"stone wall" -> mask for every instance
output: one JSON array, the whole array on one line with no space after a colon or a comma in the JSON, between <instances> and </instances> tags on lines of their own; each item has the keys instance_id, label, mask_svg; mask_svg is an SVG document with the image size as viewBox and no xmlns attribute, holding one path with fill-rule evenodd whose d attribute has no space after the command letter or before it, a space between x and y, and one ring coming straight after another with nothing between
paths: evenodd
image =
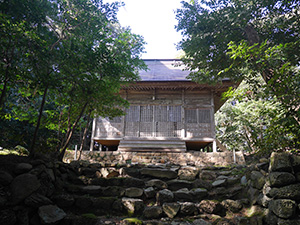
<instances>
[{"instance_id":1,"label":"stone wall","mask_svg":"<svg viewBox=\"0 0 300 225\"><path fill-rule=\"evenodd\" d=\"M48 159L30 159L23 157L13 160L2 158L0 165L0 224L11 225L20 224L24 225L53 224L73 225L106 224L114 225L119 224L132 224L165 225L169 224L178 225L192 225L225 224L240 225L249 224L253 225L270 224L300 224L300 157L282 153L273 153L270 159L261 159L260 163L251 165L210 166L181 165L168 163L151 164L131 163L117 164L113 161L111 162L91 163L87 161L74 161L70 163L55 162ZM139 218L134 223L127 217L135 217Z\"/></svg>"},{"instance_id":2,"label":"stone wall","mask_svg":"<svg viewBox=\"0 0 300 225\"><path fill-rule=\"evenodd\" d=\"M167 164L165 163L180 165L210 166L227 166L233 164L237 164L241 165L246 163L242 152L208 152L210 153L196 151L177 153L155 152L137 152L99 151L83 151L81 159L84 160L88 160L92 162L122 164L126 163L137 164ZM74 160L74 151L68 151L64 159L65 163Z\"/></svg>"}]
</instances>

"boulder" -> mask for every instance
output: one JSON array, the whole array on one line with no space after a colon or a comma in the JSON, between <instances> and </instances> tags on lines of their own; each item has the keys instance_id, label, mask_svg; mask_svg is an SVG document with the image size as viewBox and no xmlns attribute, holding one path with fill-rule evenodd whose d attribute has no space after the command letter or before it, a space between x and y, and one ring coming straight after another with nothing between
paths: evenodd
<instances>
[{"instance_id":1,"label":"boulder","mask_svg":"<svg viewBox=\"0 0 300 225\"><path fill-rule=\"evenodd\" d=\"M53 201L60 207L63 208L70 207L74 204L75 200L73 196L69 194L65 193L61 193L63 194L58 194L52 197Z\"/></svg>"},{"instance_id":2,"label":"boulder","mask_svg":"<svg viewBox=\"0 0 300 225\"><path fill-rule=\"evenodd\" d=\"M141 197L143 194L143 189L134 187L130 187L130 188L125 189L125 196L128 197L132 198L133 197Z\"/></svg>"},{"instance_id":3,"label":"boulder","mask_svg":"<svg viewBox=\"0 0 300 225\"><path fill-rule=\"evenodd\" d=\"M175 179L177 180L171 180L167 182L168 186L168 189L172 191L176 191L183 188L187 188L189 189L191 188L193 183L189 181L183 180L179 180Z\"/></svg>"},{"instance_id":4,"label":"boulder","mask_svg":"<svg viewBox=\"0 0 300 225\"><path fill-rule=\"evenodd\" d=\"M0 171L0 185L6 186L10 184L11 183L13 179L12 175L5 171Z\"/></svg>"},{"instance_id":5,"label":"boulder","mask_svg":"<svg viewBox=\"0 0 300 225\"><path fill-rule=\"evenodd\" d=\"M143 216L148 219L155 219L160 218L163 212L162 207L160 206L153 206L149 207L146 207L143 212Z\"/></svg>"},{"instance_id":6,"label":"boulder","mask_svg":"<svg viewBox=\"0 0 300 225\"><path fill-rule=\"evenodd\" d=\"M154 187L161 190L164 189L168 188L168 187L167 183L161 180L157 179L153 179L146 182L146 184L147 187Z\"/></svg>"},{"instance_id":7,"label":"boulder","mask_svg":"<svg viewBox=\"0 0 300 225\"><path fill-rule=\"evenodd\" d=\"M287 153L281 153L273 152L271 155L270 159L269 172L292 172L292 165L290 159L290 155Z\"/></svg>"},{"instance_id":8,"label":"boulder","mask_svg":"<svg viewBox=\"0 0 300 225\"><path fill-rule=\"evenodd\" d=\"M199 171L199 169L195 167L188 166L185 166L181 167L178 171L178 173L179 179L183 180L187 180L191 181L195 180L197 175L198 175Z\"/></svg>"},{"instance_id":9,"label":"boulder","mask_svg":"<svg viewBox=\"0 0 300 225\"><path fill-rule=\"evenodd\" d=\"M193 195L187 188L183 188L183 189L178 190L174 192L174 199L177 201L185 201L189 202L194 200L194 196Z\"/></svg>"},{"instance_id":10,"label":"boulder","mask_svg":"<svg viewBox=\"0 0 300 225\"><path fill-rule=\"evenodd\" d=\"M181 202L179 203L180 205L180 214L183 216L190 216L198 214L198 210L194 203L190 202Z\"/></svg>"},{"instance_id":11,"label":"boulder","mask_svg":"<svg viewBox=\"0 0 300 225\"><path fill-rule=\"evenodd\" d=\"M66 214L63 210L58 207L54 205L47 205L39 207L38 212L40 219L43 225L44 224L53 224L57 222L62 220L66 215Z\"/></svg>"},{"instance_id":12,"label":"boulder","mask_svg":"<svg viewBox=\"0 0 300 225\"><path fill-rule=\"evenodd\" d=\"M226 186L226 179L219 179L221 180L217 180L212 183L212 186L213 188L218 187L222 187Z\"/></svg>"},{"instance_id":13,"label":"boulder","mask_svg":"<svg viewBox=\"0 0 300 225\"><path fill-rule=\"evenodd\" d=\"M292 164L292 166L295 172L300 172L300 155L292 155L292 160L291 158Z\"/></svg>"},{"instance_id":14,"label":"boulder","mask_svg":"<svg viewBox=\"0 0 300 225\"><path fill-rule=\"evenodd\" d=\"M27 174L22 174L16 177L12 182L10 186L11 186L12 198L11 204L14 205L19 203L23 201L23 200L34 192L38 190L41 185L37 177L34 175L26 173Z\"/></svg>"},{"instance_id":15,"label":"boulder","mask_svg":"<svg viewBox=\"0 0 300 225\"><path fill-rule=\"evenodd\" d=\"M210 225L213 223L209 222L208 222L202 219L197 219L193 221L193 225Z\"/></svg>"},{"instance_id":16,"label":"boulder","mask_svg":"<svg viewBox=\"0 0 300 225\"><path fill-rule=\"evenodd\" d=\"M93 194L91 195L95 194L100 195L102 194L102 187L97 185L88 185L90 186L85 186L82 188L82 192L86 194Z\"/></svg>"},{"instance_id":17,"label":"boulder","mask_svg":"<svg viewBox=\"0 0 300 225\"><path fill-rule=\"evenodd\" d=\"M27 163L20 163L16 165L14 172L17 174L21 174L29 172L33 167L31 164Z\"/></svg>"},{"instance_id":18,"label":"boulder","mask_svg":"<svg viewBox=\"0 0 300 225\"><path fill-rule=\"evenodd\" d=\"M286 186L279 188L272 188L268 191L267 191L266 195L269 197L276 199L290 199L299 201L300 199L300 183L296 183L298 184L294 184Z\"/></svg>"},{"instance_id":19,"label":"boulder","mask_svg":"<svg viewBox=\"0 0 300 225\"><path fill-rule=\"evenodd\" d=\"M217 175L215 171L207 170L202 170L199 175L199 177L200 179L205 180L214 181L216 179Z\"/></svg>"},{"instance_id":20,"label":"boulder","mask_svg":"<svg viewBox=\"0 0 300 225\"><path fill-rule=\"evenodd\" d=\"M153 187L149 187L145 189L144 188L144 193L147 199L148 198L149 199L150 198L154 198L156 194L156 192L154 188Z\"/></svg>"},{"instance_id":21,"label":"boulder","mask_svg":"<svg viewBox=\"0 0 300 225\"><path fill-rule=\"evenodd\" d=\"M208 193L207 189L203 188L194 188L196 189L192 189L191 192L194 197L195 202L196 201L203 200L203 198L207 197Z\"/></svg>"},{"instance_id":22,"label":"boulder","mask_svg":"<svg viewBox=\"0 0 300 225\"><path fill-rule=\"evenodd\" d=\"M142 168L140 171L140 172L142 175L146 175L152 177L158 178L173 179L177 177L177 172L174 171L169 169L157 168Z\"/></svg>"},{"instance_id":23,"label":"boulder","mask_svg":"<svg viewBox=\"0 0 300 225\"><path fill-rule=\"evenodd\" d=\"M90 197L86 196L80 196L76 198L75 202L75 206L81 209L85 209L91 206L92 205L92 201Z\"/></svg>"},{"instance_id":24,"label":"boulder","mask_svg":"<svg viewBox=\"0 0 300 225\"><path fill-rule=\"evenodd\" d=\"M114 196L119 197L124 196L125 192L125 189L123 187L115 186L111 186L103 188L103 190L102 195L105 196Z\"/></svg>"},{"instance_id":25,"label":"boulder","mask_svg":"<svg viewBox=\"0 0 300 225\"><path fill-rule=\"evenodd\" d=\"M180 209L180 204L178 203L172 202L174 203L164 203L162 206L164 213L170 218L174 218L176 216Z\"/></svg>"},{"instance_id":26,"label":"boulder","mask_svg":"<svg viewBox=\"0 0 300 225\"><path fill-rule=\"evenodd\" d=\"M192 188L204 188L208 190L211 190L212 188L212 186L210 182L198 179L196 179L192 184Z\"/></svg>"},{"instance_id":27,"label":"boulder","mask_svg":"<svg viewBox=\"0 0 300 225\"><path fill-rule=\"evenodd\" d=\"M286 172L271 172L267 178L267 182L270 187L279 187L288 185L294 183L296 179L294 175L290 173Z\"/></svg>"},{"instance_id":28,"label":"boulder","mask_svg":"<svg viewBox=\"0 0 300 225\"><path fill-rule=\"evenodd\" d=\"M252 171L251 174L250 178L251 180L251 186L255 188L260 190L261 189L262 189L265 183L265 178L262 174L261 172L257 171Z\"/></svg>"},{"instance_id":29,"label":"boulder","mask_svg":"<svg viewBox=\"0 0 300 225\"><path fill-rule=\"evenodd\" d=\"M241 212L239 211L243 208L243 204L238 200L234 200L228 199L227 200L223 200L221 203L222 206L226 209L234 213Z\"/></svg>"},{"instance_id":30,"label":"boulder","mask_svg":"<svg viewBox=\"0 0 300 225\"><path fill-rule=\"evenodd\" d=\"M262 193L260 193L257 199L257 204L258 204L266 208L268 207L269 203L272 199Z\"/></svg>"},{"instance_id":31,"label":"boulder","mask_svg":"<svg viewBox=\"0 0 300 225\"><path fill-rule=\"evenodd\" d=\"M290 218L294 216L296 211L296 205L295 201L288 199L276 199L278 200L274 200L270 201L269 205L269 209L276 215L281 218L286 219Z\"/></svg>"},{"instance_id":32,"label":"boulder","mask_svg":"<svg viewBox=\"0 0 300 225\"><path fill-rule=\"evenodd\" d=\"M277 225L299 225L300 223L300 219L288 220L282 219L278 219L278 221Z\"/></svg>"},{"instance_id":33,"label":"boulder","mask_svg":"<svg viewBox=\"0 0 300 225\"><path fill-rule=\"evenodd\" d=\"M127 212L129 216L136 215L138 215L142 213L144 209L144 204L142 200L140 199L129 198L124 197L122 198L122 202L124 209L126 209Z\"/></svg>"},{"instance_id":34,"label":"boulder","mask_svg":"<svg viewBox=\"0 0 300 225\"><path fill-rule=\"evenodd\" d=\"M174 196L173 192L167 189L164 189L157 192L156 196L156 200L159 205L162 205L167 202L172 202L174 198Z\"/></svg>"},{"instance_id":35,"label":"boulder","mask_svg":"<svg viewBox=\"0 0 300 225\"><path fill-rule=\"evenodd\" d=\"M53 204L53 202L48 198L42 195L37 193L33 193L33 194L26 198L25 201L24 201L27 206L30 206L36 208L40 207L40 206Z\"/></svg>"},{"instance_id":36,"label":"boulder","mask_svg":"<svg viewBox=\"0 0 300 225\"><path fill-rule=\"evenodd\" d=\"M223 208L221 204L217 201L211 200L203 200L198 204L197 205L197 206L200 212L205 212L211 214L218 214Z\"/></svg>"}]
</instances>

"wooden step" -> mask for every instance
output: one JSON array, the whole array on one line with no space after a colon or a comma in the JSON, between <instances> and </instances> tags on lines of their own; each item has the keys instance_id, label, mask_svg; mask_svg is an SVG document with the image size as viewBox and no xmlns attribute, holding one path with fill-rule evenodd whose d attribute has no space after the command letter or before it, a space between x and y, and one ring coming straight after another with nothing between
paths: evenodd
<instances>
[{"instance_id":1,"label":"wooden step","mask_svg":"<svg viewBox=\"0 0 300 225\"><path fill-rule=\"evenodd\" d=\"M120 151L143 151L143 152L147 151L152 152L152 151L157 152L159 151L164 152L177 152L186 151L186 146L184 141L174 140L175 141L165 140L121 140L118 149Z\"/></svg>"}]
</instances>

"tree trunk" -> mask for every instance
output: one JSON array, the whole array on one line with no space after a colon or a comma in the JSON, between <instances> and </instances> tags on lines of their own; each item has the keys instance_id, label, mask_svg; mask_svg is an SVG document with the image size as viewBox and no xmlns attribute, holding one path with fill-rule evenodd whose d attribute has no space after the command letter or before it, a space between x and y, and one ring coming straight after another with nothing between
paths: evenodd
<instances>
[{"instance_id":1,"label":"tree trunk","mask_svg":"<svg viewBox=\"0 0 300 225\"><path fill-rule=\"evenodd\" d=\"M43 97L40 108L39 115L36 127L34 133L33 138L30 149L30 156L34 156L35 152L34 148L38 132L40 125L41 120L44 107L46 99L48 89L48 85L44 90Z\"/></svg>"},{"instance_id":2,"label":"tree trunk","mask_svg":"<svg viewBox=\"0 0 300 225\"><path fill-rule=\"evenodd\" d=\"M87 123L84 130L81 143L79 151L80 152L79 155L78 160L82 159L81 158L82 153L84 144L86 137L87 131L89 127L90 123L90 119L91 111L90 111L87 118Z\"/></svg>"},{"instance_id":3,"label":"tree trunk","mask_svg":"<svg viewBox=\"0 0 300 225\"><path fill-rule=\"evenodd\" d=\"M75 122L74 122L70 131L62 149L58 157L58 160L62 161L63 158L68 145L72 136L77 125L85 110L88 104L88 102L86 102L83 107Z\"/></svg>"}]
</instances>

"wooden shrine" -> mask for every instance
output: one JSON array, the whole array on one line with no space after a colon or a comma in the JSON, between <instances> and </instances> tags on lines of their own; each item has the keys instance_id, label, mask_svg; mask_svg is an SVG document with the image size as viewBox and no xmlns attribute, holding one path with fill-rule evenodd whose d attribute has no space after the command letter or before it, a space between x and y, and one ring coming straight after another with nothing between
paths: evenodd
<instances>
[{"instance_id":1,"label":"wooden shrine","mask_svg":"<svg viewBox=\"0 0 300 225\"><path fill-rule=\"evenodd\" d=\"M111 120L107 118L95 118L93 123L91 151L92 151L95 141L107 150L130 151L149 151L178 152L190 150L199 150L211 145L214 152L216 149L216 140L215 133L214 114L220 107L223 103L221 99L221 94L234 84L228 80L223 80L220 84L212 86L207 84L198 84L186 79L190 71L183 71L184 67L179 60L144 60L148 67L148 71L140 71L141 81L136 82L122 88L121 95L130 103L130 107L126 111L126 115L121 117L117 117Z\"/></svg>"}]
</instances>

